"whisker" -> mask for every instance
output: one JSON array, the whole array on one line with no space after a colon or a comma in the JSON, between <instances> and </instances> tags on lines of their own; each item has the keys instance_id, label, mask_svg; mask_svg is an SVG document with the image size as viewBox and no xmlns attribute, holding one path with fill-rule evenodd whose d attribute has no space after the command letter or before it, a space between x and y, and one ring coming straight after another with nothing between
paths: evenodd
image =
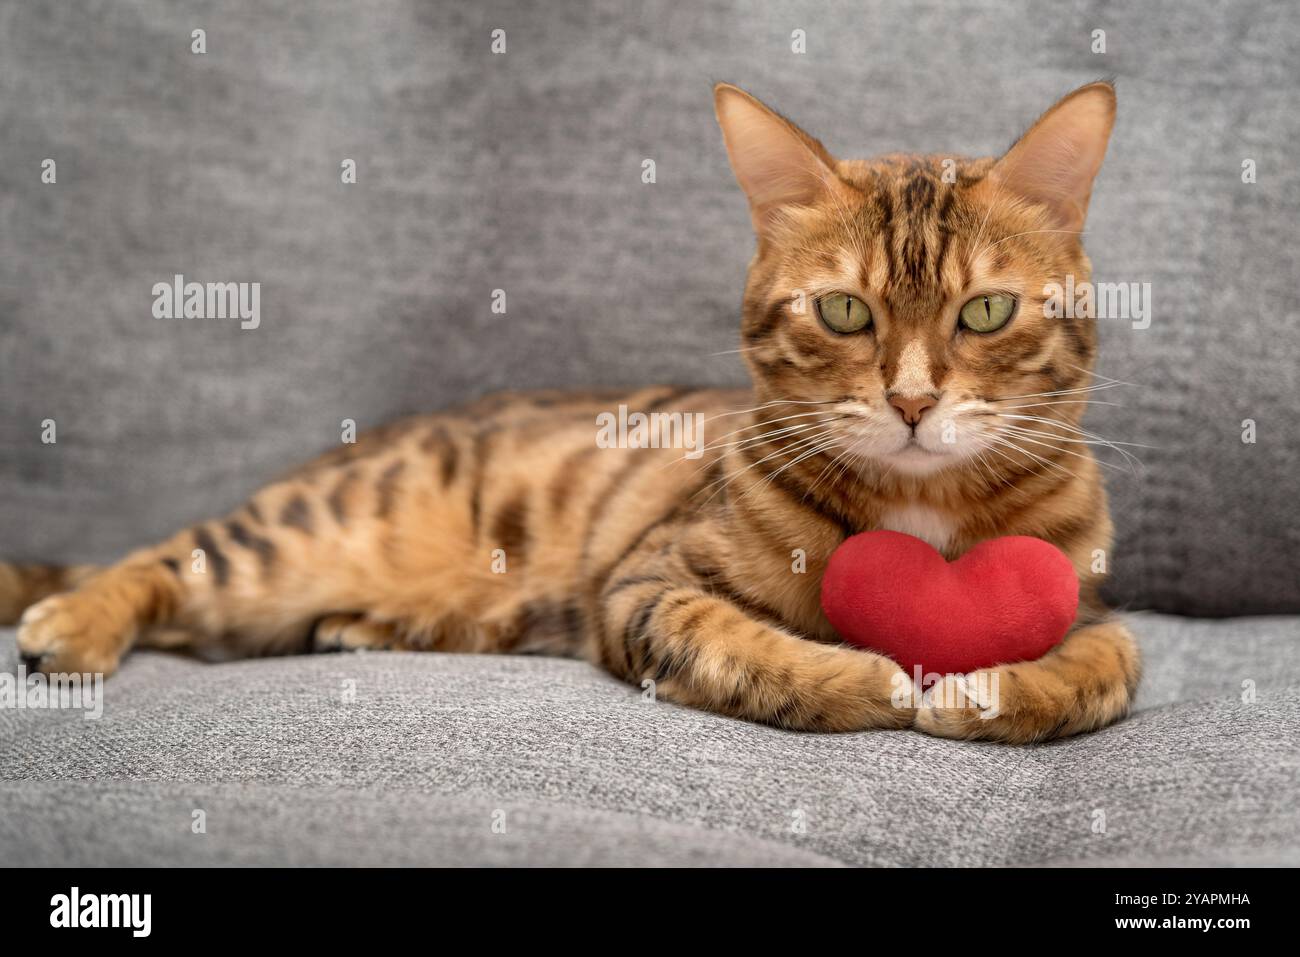
<instances>
[{"instance_id":1,"label":"whisker","mask_svg":"<svg viewBox=\"0 0 1300 957\"><path fill-rule=\"evenodd\" d=\"M1054 444L1017 432L1002 431L998 433L1005 438L1017 439L1050 449L1060 454L1068 455L1097 463L1099 466L1111 468L1122 471L1131 471L1113 463L1105 461L1094 456L1062 448ZM1029 450L1021 448L1020 450L1029 455Z\"/></svg>"},{"instance_id":2,"label":"whisker","mask_svg":"<svg viewBox=\"0 0 1300 957\"><path fill-rule=\"evenodd\" d=\"M825 439L827 436L818 436L777 451L778 452L752 463L747 466L700 490L703 491L713 485L718 485L717 489L704 501L703 505L707 505L719 494L730 486L734 481L753 469L772 458L785 454L791 454Z\"/></svg>"},{"instance_id":3,"label":"whisker","mask_svg":"<svg viewBox=\"0 0 1300 957\"><path fill-rule=\"evenodd\" d=\"M1100 444L1114 447L1121 446L1152 449L1158 447L1143 444L1123 441L1112 441L1080 429L1075 428L1066 423L1055 420L1048 420L1032 416L1016 415L1018 416L999 416L1002 418L1023 420L1047 423L1061 427L1086 436L1093 441L1087 444ZM1021 426L1007 426L1015 429L1032 432L1034 431ZM1062 441L1083 441L1081 440L1063 438ZM1035 434L1049 435L1052 433L1040 432Z\"/></svg>"},{"instance_id":4,"label":"whisker","mask_svg":"<svg viewBox=\"0 0 1300 957\"><path fill-rule=\"evenodd\" d=\"M1014 406L1001 406L1000 409L1011 410L1051 406L1064 405L1092 405L1121 407L1121 403L1102 400L1079 399L1081 400L1056 400L1044 402L1032 402Z\"/></svg>"},{"instance_id":5,"label":"whisker","mask_svg":"<svg viewBox=\"0 0 1300 957\"><path fill-rule=\"evenodd\" d=\"M1005 183L1000 180L995 180L996 189L986 211L985 216L981 223L972 246L979 247L979 251L971 259L977 259L987 250L988 246L981 246L986 236L986 228L992 213L1006 188Z\"/></svg>"},{"instance_id":6,"label":"whisker","mask_svg":"<svg viewBox=\"0 0 1300 957\"><path fill-rule=\"evenodd\" d=\"M843 459L832 477L831 482L837 482L842 480L853 466L856 461L860 461L862 457L854 451L854 447L850 443L840 457Z\"/></svg>"},{"instance_id":7,"label":"whisker","mask_svg":"<svg viewBox=\"0 0 1300 957\"><path fill-rule=\"evenodd\" d=\"M1075 433L1097 438L1105 438L1067 421L1049 416L1041 416L1024 413L1013 415L994 411L993 416L1000 418L1038 422L1069 430Z\"/></svg>"},{"instance_id":8,"label":"whisker","mask_svg":"<svg viewBox=\"0 0 1300 957\"><path fill-rule=\"evenodd\" d=\"M707 417L705 421L710 421L714 419L755 412L781 405L828 405L838 403L839 399L829 399L827 400L773 400L751 408L734 410Z\"/></svg>"},{"instance_id":9,"label":"whisker","mask_svg":"<svg viewBox=\"0 0 1300 957\"><path fill-rule=\"evenodd\" d=\"M812 456L836 447L840 444L840 440L833 439L821 445L815 446L780 468L741 495L742 499L759 486L771 483L784 471Z\"/></svg>"},{"instance_id":10,"label":"whisker","mask_svg":"<svg viewBox=\"0 0 1300 957\"><path fill-rule=\"evenodd\" d=\"M744 447L752 447L764 444L780 437L791 438L800 433L846 418L848 416L835 416L813 422L802 423L743 438L730 442L721 442L706 446L703 451L709 451L721 448L735 447L739 450Z\"/></svg>"},{"instance_id":11,"label":"whisker","mask_svg":"<svg viewBox=\"0 0 1300 957\"><path fill-rule=\"evenodd\" d=\"M1084 231L1080 230L1050 229L1035 229L1021 232L1009 235L988 245L980 251L982 253L1004 242L1026 235L1046 233L1063 233L1077 235L1082 235Z\"/></svg>"},{"instance_id":12,"label":"whisker","mask_svg":"<svg viewBox=\"0 0 1300 957\"><path fill-rule=\"evenodd\" d=\"M661 470L689 461L698 461L702 453L727 448L733 448L737 451L747 448L752 448L781 438L790 439L801 433L847 417L842 415L809 423L802 423L729 442L717 442L704 446L697 455L693 449L678 458L674 458L660 466Z\"/></svg>"},{"instance_id":13,"label":"whisker","mask_svg":"<svg viewBox=\"0 0 1300 957\"><path fill-rule=\"evenodd\" d=\"M1074 471L1066 468L1059 463L1053 462L1022 446L1002 436L996 435L989 435L991 441L1009 448L1029 457L1043 466L1053 468L1072 478L1078 477Z\"/></svg>"},{"instance_id":14,"label":"whisker","mask_svg":"<svg viewBox=\"0 0 1300 957\"><path fill-rule=\"evenodd\" d=\"M1116 442L1108 439L1096 433L1057 419L1026 415L1000 415L997 417L1012 420L1025 421L1062 429L1075 436L1081 436L1112 448L1132 464L1140 467L1142 464L1136 456L1125 451L1121 446L1128 446L1138 448L1156 448L1138 443ZM1025 426L1014 426L1019 429Z\"/></svg>"},{"instance_id":15,"label":"whisker","mask_svg":"<svg viewBox=\"0 0 1300 957\"><path fill-rule=\"evenodd\" d=\"M1073 389L997 397L988 401L995 402L1042 397L1052 397L1065 395L1085 394L1112 389L1124 383L1103 383L1101 384Z\"/></svg>"},{"instance_id":16,"label":"whisker","mask_svg":"<svg viewBox=\"0 0 1300 957\"><path fill-rule=\"evenodd\" d=\"M843 413L837 413L833 410L828 409L820 411L801 413L770 419L761 420L737 429L718 437L723 438L748 430L788 420L818 416L830 416L843 415Z\"/></svg>"},{"instance_id":17,"label":"whisker","mask_svg":"<svg viewBox=\"0 0 1300 957\"><path fill-rule=\"evenodd\" d=\"M719 486L703 504L707 505L718 494L735 480L750 470L778 456L791 453L825 438L833 433L835 429L828 429L823 432L806 438L802 438L790 445L785 445L766 456L732 473L705 486L696 492L696 495L716 485Z\"/></svg>"},{"instance_id":18,"label":"whisker","mask_svg":"<svg viewBox=\"0 0 1300 957\"><path fill-rule=\"evenodd\" d=\"M1006 484L997 474L995 469L988 463L984 456L985 451L992 451L989 449L983 449L975 453L975 458L984 470L988 477L991 486Z\"/></svg>"},{"instance_id":19,"label":"whisker","mask_svg":"<svg viewBox=\"0 0 1300 957\"><path fill-rule=\"evenodd\" d=\"M812 485L807 490L804 497L806 499L820 485L822 481L841 460L851 453L852 446L846 445L843 451L833 458L823 470L819 473Z\"/></svg>"},{"instance_id":20,"label":"whisker","mask_svg":"<svg viewBox=\"0 0 1300 957\"><path fill-rule=\"evenodd\" d=\"M1139 384L1111 378L1100 373L1071 363L1065 362L1063 364L1072 369L1092 376L1110 384L1123 385L1135 387L1141 387Z\"/></svg>"},{"instance_id":21,"label":"whisker","mask_svg":"<svg viewBox=\"0 0 1300 957\"><path fill-rule=\"evenodd\" d=\"M998 447L991 445L986 448L986 450L999 456L1009 462L1014 466L1020 467L1021 463L1019 463L1009 454Z\"/></svg>"}]
</instances>

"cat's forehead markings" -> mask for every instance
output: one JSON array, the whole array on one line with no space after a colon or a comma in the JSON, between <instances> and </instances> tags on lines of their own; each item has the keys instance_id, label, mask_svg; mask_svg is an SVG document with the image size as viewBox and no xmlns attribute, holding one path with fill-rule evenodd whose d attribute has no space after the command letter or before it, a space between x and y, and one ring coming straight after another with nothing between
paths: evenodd
<instances>
[{"instance_id":1,"label":"cat's forehead markings","mask_svg":"<svg viewBox=\"0 0 1300 957\"><path fill-rule=\"evenodd\" d=\"M859 291L861 271L859 265L860 257L850 247L820 256L817 261L795 266L782 274L783 283L777 283L791 289L800 289L814 297L837 291L855 294Z\"/></svg>"},{"instance_id":2,"label":"cat's forehead markings","mask_svg":"<svg viewBox=\"0 0 1300 957\"><path fill-rule=\"evenodd\" d=\"M815 274L812 281L822 283L847 292L869 292L884 296L889 278L887 262L881 235L862 236L857 242L842 247L835 255L833 271Z\"/></svg>"},{"instance_id":3,"label":"cat's forehead markings","mask_svg":"<svg viewBox=\"0 0 1300 957\"><path fill-rule=\"evenodd\" d=\"M996 283L1002 276L1004 271L997 268L998 256L997 250L986 242L981 248L973 251L968 260L969 286L974 287L983 287Z\"/></svg>"},{"instance_id":4,"label":"cat's forehead markings","mask_svg":"<svg viewBox=\"0 0 1300 957\"><path fill-rule=\"evenodd\" d=\"M863 240L856 245L841 249L837 257L838 270L844 282L850 284L854 290L865 285L867 291L874 288L864 270L863 254L867 251L867 242Z\"/></svg>"},{"instance_id":5,"label":"cat's forehead markings","mask_svg":"<svg viewBox=\"0 0 1300 957\"><path fill-rule=\"evenodd\" d=\"M873 250L867 265L867 278L869 288L883 294L890 278L889 269L889 257L885 248L886 234L882 232L872 237L871 242Z\"/></svg>"},{"instance_id":6,"label":"cat's forehead markings","mask_svg":"<svg viewBox=\"0 0 1300 957\"><path fill-rule=\"evenodd\" d=\"M967 272L962 262L962 256L949 254L943 258L941 269L940 281L944 293L948 295L954 295L961 291L966 282Z\"/></svg>"}]
</instances>

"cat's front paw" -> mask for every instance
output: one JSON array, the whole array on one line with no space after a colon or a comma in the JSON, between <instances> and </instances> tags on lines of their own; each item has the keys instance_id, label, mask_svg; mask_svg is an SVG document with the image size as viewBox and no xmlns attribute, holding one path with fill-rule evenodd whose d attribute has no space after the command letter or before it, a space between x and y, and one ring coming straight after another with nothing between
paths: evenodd
<instances>
[{"instance_id":1,"label":"cat's front paw","mask_svg":"<svg viewBox=\"0 0 1300 957\"><path fill-rule=\"evenodd\" d=\"M924 692L915 714L913 726L917 729L936 736L963 739L985 739L1014 740L1005 736L1007 729L994 724L1002 710L1002 675L995 669L965 675L946 675Z\"/></svg>"},{"instance_id":2,"label":"cat's front paw","mask_svg":"<svg viewBox=\"0 0 1300 957\"><path fill-rule=\"evenodd\" d=\"M1022 744L1038 742L1098 729L1126 715L1132 694L1123 681L1107 682L1099 675L1092 675L1090 684L1073 684L1051 670L1047 662L1043 660L977 671L968 675L947 675L926 691L915 717L913 728L940 737Z\"/></svg>"},{"instance_id":3,"label":"cat's front paw","mask_svg":"<svg viewBox=\"0 0 1300 957\"><path fill-rule=\"evenodd\" d=\"M65 593L51 596L28 608L20 620L17 633L17 644L20 657L28 669L48 674L87 673L109 675L117 669L123 645L119 628L103 615L95 602L78 593Z\"/></svg>"}]
</instances>

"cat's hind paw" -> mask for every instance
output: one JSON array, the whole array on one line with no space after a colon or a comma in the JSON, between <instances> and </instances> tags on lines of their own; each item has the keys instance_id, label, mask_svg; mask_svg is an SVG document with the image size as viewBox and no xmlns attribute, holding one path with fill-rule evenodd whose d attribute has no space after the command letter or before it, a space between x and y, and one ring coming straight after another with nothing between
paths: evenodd
<instances>
[{"instance_id":1,"label":"cat's hind paw","mask_svg":"<svg viewBox=\"0 0 1300 957\"><path fill-rule=\"evenodd\" d=\"M20 658L29 669L47 674L83 673L110 675L117 669L124 644L120 629L98 607L94 601L80 593L65 593L48 597L28 608L20 619L17 635L17 644Z\"/></svg>"}]
</instances>

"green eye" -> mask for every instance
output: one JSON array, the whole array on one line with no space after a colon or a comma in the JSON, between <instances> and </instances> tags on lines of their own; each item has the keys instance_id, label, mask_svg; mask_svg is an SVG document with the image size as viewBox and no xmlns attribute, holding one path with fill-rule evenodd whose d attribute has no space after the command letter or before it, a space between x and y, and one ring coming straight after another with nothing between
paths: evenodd
<instances>
[{"instance_id":1,"label":"green eye","mask_svg":"<svg viewBox=\"0 0 1300 957\"><path fill-rule=\"evenodd\" d=\"M960 316L961 324L973 331L983 333L993 332L1005 325L1015 311L1016 301L1013 297L1002 295L986 295L971 299L961 309Z\"/></svg>"},{"instance_id":2,"label":"green eye","mask_svg":"<svg viewBox=\"0 0 1300 957\"><path fill-rule=\"evenodd\" d=\"M871 315L869 308L859 299L843 293L835 293L819 298L816 303L818 312L823 321L833 332L847 334L860 331L870 325Z\"/></svg>"}]
</instances>

